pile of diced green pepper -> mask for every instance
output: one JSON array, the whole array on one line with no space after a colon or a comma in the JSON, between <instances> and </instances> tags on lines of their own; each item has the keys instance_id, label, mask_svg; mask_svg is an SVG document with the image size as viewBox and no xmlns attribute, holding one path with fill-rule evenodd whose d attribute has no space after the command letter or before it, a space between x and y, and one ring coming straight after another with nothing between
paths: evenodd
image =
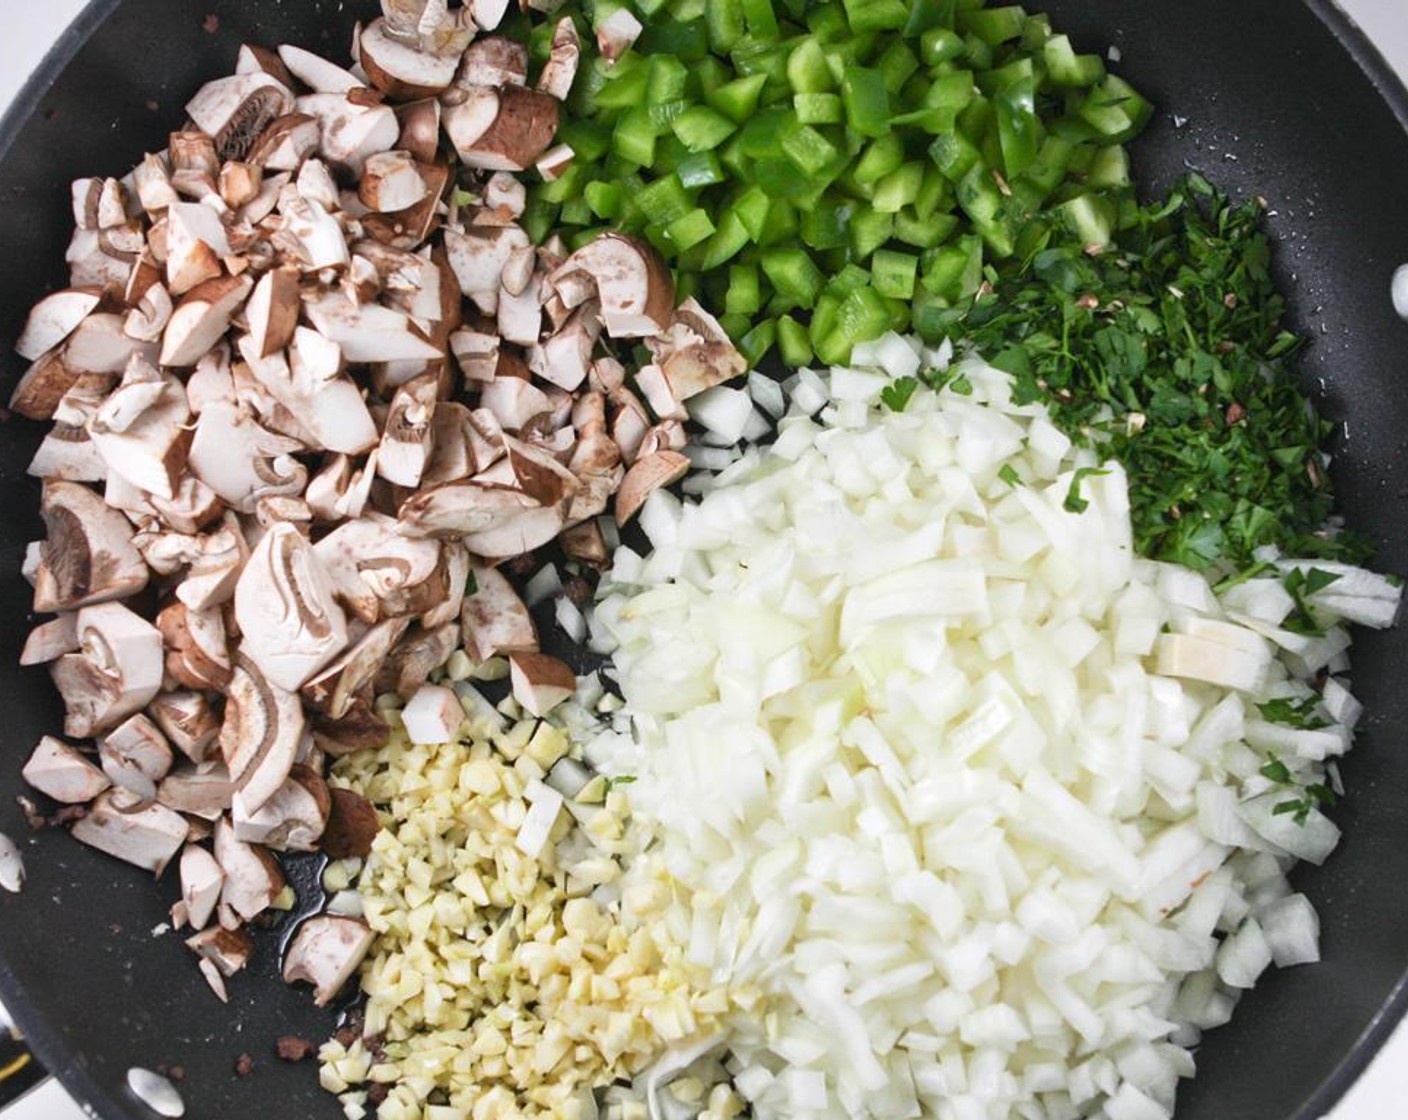
<instances>
[{"instance_id":1,"label":"pile of diced green pepper","mask_svg":"<svg viewBox=\"0 0 1408 1120\"><path fill-rule=\"evenodd\" d=\"M647 237L673 266L682 291L707 301L754 364L775 345L786 365L846 362L854 345L893 329L936 335L948 319L941 313L975 294L991 264L1038 251L1054 234L1105 244L1129 200L1129 166L1123 145L1150 117L1150 104L1092 54L1080 54L1041 17L1016 6L986 7L976 0L598 0L580 12L587 26L627 5L646 26L636 46L611 65L598 58L584 68L559 137L576 152L567 174L533 188L525 224L536 237L561 228L578 244L606 228L621 228Z\"/></svg>"}]
</instances>

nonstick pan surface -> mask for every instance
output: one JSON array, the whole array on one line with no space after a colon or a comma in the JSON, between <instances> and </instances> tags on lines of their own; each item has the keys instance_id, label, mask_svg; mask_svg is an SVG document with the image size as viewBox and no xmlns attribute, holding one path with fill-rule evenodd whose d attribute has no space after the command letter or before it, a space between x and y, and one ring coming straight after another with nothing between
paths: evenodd
<instances>
[{"instance_id":1,"label":"nonstick pan surface","mask_svg":"<svg viewBox=\"0 0 1408 1120\"><path fill-rule=\"evenodd\" d=\"M1408 96L1361 34L1324 0L1180 0L1046 0L1041 4L1084 50L1121 49L1120 71L1159 102L1158 122L1135 147L1139 181L1152 190L1194 167L1233 192L1268 199L1280 273L1292 292L1295 326L1316 336L1303 373L1340 428L1335 469L1344 515L1379 545L1379 567L1408 570L1408 326L1394 317L1387 294L1393 269L1408 260ZM214 1002L177 935L156 935L176 889L80 847L57 830L24 844L29 880L21 896L0 895L0 994L40 1057L101 1120L139 1120L150 1115L123 1088L129 1066L180 1065L189 1115L204 1120L336 1120L341 1108L318 1088L312 1065L290 1066L273 1057L274 1039L288 1034L322 1040L336 1020L277 979L279 929L262 934L255 965L232 982L229 1008ZM1326 867L1296 874L1323 916L1325 964L1270 975L1198 1053L1200 1075L1182 1094L1179 1120L1318 1120L1361 1071L1408 1005L1408 688L1408 627L1359 636L1353 684L1370 709L1358 747L1343 767L1350 794L1336 814L1346 840ZM231 72L240 42L295 42L335 57L346 56L353 23L376 7L368 0L96 0L67 34L0 127L0 363L6 395L22 367L9 350L36 297L64 283L63 255L71 230L68 183L83 174L126 172L145 151L162 149L189 96L205 80ZM0 832L26 838L19 767L40 735L61 725L61 710L44 672L17 668L17 655L30 626L28 586L18 576L25 543L41 536L37 486L24 473L41 428L11 417L0 428ZM252 1056L254 1072L238 1078L236 1060Z\"/></svg>"}]
</instances>

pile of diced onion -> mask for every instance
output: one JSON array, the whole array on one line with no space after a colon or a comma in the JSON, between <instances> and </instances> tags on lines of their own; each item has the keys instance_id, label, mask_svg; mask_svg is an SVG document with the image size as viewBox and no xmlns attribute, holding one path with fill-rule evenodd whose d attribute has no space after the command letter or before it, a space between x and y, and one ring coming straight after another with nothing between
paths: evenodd
<instances>
[{"instance_id":1,"label":"pile of diced onion","mask_svg":"<svg viewBox=\"0 0 1408 1120\"><path fill-rule=\"evenodd\" d=\"M890 380L948 366L949 357L893 336L857 354L856 368L809 374L752 399L780 420L776 442L738 457L723 451L697 502L655 493L641 516L651 551L620 550L593 624L597 645L611 652L632 723L589 743L586 757L611 773L635 777L626 794L645 837L626 882L669 884L675 901L658 918L717 983L760 989L771 1013L733 1022L723 1066L756 1117L1165 1120L1203 1031L1221 1025L1266 968L1318 960L1318 918L1286 878L1296 860L1324 861L1339 833L1304 787L1339 784L1334 760L1350 747L1360 707L1336 675L1348 669L1346 622L1388 626L1398 610L1398 586L1369 572L1322 563L1310 602L1322 634L1292 632L1285 576L1301 564L1268 556L1268 572L1216 595L1202 574L1135 557L1124 472L1071 445L1039 405L1015 406L1007 376L967 356L938 393L922 388L900 413L876 400ZM757 418L719 389L696 416L726 441ZM664 1089L653 1115L690 1115ZM1295 707L1298 727L1270 718Z\"/></svg>"}]
</instances>

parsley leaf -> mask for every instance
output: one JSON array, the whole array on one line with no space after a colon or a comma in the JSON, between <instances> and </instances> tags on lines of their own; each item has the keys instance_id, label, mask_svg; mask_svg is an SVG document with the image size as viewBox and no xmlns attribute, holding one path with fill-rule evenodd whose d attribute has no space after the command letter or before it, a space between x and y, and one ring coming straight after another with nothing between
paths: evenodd
<instances>
[{"instance_id":1,"label":"parsley leaf","mask_svg":"<svg viewBox=\"0 0 1408 1120\"><path fill-rule=\"evenodd\" d=\"M896 380L882 390L881 395L881 401L888 408L897 413L905 411L910 401L919 387L920 383L915 377L905 376Z\"/></svg>"},{"instance_id":2,"label":"parsley leaf","mask_svg":"<svg viewBox=\"0 0 1408 1120\"><path fill-rule=\"evenodd\" d=\"M1096 468L1080 468L1075 473L1070 487L1063 504L1066 511L1074 513L1084 513L1089 507L1089 501L1082 496L1081 489L1084 479L1091 477L1102 477L1111 473L1107 470Z\"/></svg>"}]
</instances>

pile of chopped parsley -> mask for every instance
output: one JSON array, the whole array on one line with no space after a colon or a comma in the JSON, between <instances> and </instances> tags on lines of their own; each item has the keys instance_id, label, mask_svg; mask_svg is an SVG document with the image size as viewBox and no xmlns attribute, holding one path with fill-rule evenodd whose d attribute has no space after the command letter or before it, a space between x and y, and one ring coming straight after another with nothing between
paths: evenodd
<instances>
[{"instance_id":1,"label":"pile of chopped parsley","mask_svg":"<svg viewBox=\"0 0 1408 1120\"><path fill-rule=\"evenodd\" d=\"M1361 561L1369 551L1360 539L1327 529L1334 501L1322 451L1331 429L1306 397L1290 362L1303 343L1282 324L1286 305L1271 273L1271 251L1257 200L1237 205L1196 174L1183 182L1166 199L1142 208L1131 203L1112 246L1100 252L1075 242L1050 244L1008 273L991 272L981 293L967 310L955 309L946 330L1016 378L1018 400L1047 402L1066 434L1122 462L1129 476L1136 543L1141 555L1228 577L1255 567L1258 547L1274 545L1285 555Z\"/></svg>"}]
</instances>

